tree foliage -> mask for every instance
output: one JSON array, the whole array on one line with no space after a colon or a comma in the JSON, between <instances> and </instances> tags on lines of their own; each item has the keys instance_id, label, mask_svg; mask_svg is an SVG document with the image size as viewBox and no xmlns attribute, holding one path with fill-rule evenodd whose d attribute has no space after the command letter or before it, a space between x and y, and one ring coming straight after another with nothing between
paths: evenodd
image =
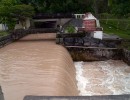
<instances>
[{"instance_id":1,"label":"tree foliage","mask_svg":"<svg viewBox=\"0 0 130 100\"><path fill-rule=\"evenodd\" d=\"M130 13L130 0L113 0L113 1L110 7L110 13L112 13L118 16L127 16L128 13Z\"/></svg>"},{"instance_id":2,"label":"tree foliage","mask_svg":"<svg viewBox=\"0 0 130 100\"><path fill-rule=\"evenodd\" d=\"M8 24L7 25L9 29L10 30L14 29L14 27L16 23L18 20L22 22L20 23L24 23L25 19L29 17L29 18L32 17L33 13L34 15L34 10L32 6L23 4L19 4L20 2L21 1L11 0L2 0L0 3L0 22L4 24ZM23 25L24 27L24 24Z\"/></svg>"},{"instance_id":3,"label":"tree foliage","mask_svg":"<svg viewBox=\"0 0 130 100\"><path fill-rule=\"evenodd\" d=\"M15 21L13 20L16 20L12 18L10 14L11 10L11 7L16 3L12 0L2 0L0 3L0 22L4 24L7 24L9 28L9 29L13 29L11 28L15 25Z\"/></svg>"},{"instance_id":4,"label":"tree foliage","mask_svg":"<svg viewBox=\"0 0 130 100\"><path fill-rule=\"evenodd\" d=\"M0 20L3 24L4 23L8 24L8 26L12 26L15 24L16 20L20 20L23 23L27 17L31 17L34 13L35 10L35 13L82 13L91 12L96 14L94 15L97 15L101 13L108 13L113 15L113 14L117 16L130 17L130 0L0 0Z\"/></svg>"},{"instance_id":5,"label":"tree foliage","mask_svg":"<svg viewBox=\"0 0 130 100\"><path fill-rule=\"evenodd\" d=\"M25 22L27 18L31 18L34 14L34 8L33 7L29 5L21 4L22 5L17 5L13 6L11 10L12 10L11 13L12 16L21 22L21 23L24 28L26 23Z\"/></svg>"},{"instance_id":6,"label":"tree foliage","mask_svg":"<svg viewBox=\"0 0 130 100\"><path fill-rule=\"evenodd\" d=\"M27 0L29 1L25 0L21 0L21 3L30 4L34 6L36 12L49 13L79 13L77 12L83 13L87 11L92 11L92 5L91 7L92 3L92 0Z\"/></svg>"},{"instance_id":7,"label":"tree foliage","mask_svg":"<svg viewBox=\"0 0 130 100\"><path fill-rule=\"evenodd\" d=\"M34 6L36 12L47 13L84 13L90 11L88 12L92 12L96 14L103 13L107 13L107 12L112 14L119 15L117 16L125 15L129 13L130 13L130 0L19 0L22 2L20 3L30 4Z\"/></svg>"}]
</instances>

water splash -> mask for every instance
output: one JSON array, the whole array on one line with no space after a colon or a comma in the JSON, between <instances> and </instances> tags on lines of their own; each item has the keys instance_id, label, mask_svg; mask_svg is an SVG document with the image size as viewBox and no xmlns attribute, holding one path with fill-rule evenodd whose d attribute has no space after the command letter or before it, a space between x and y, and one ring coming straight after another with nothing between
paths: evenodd
<instances>
[{"instance_id":1,"label":"water splash","mask_svg":"<svg viewBox=\"0 0 130 100\"><path fill-rule=\"evenodd\" d=\"M78 82L78 88L80 92L80 95L84 96L99 95L115 95L126 94L130 94L130 67L123 62L124 61L119 61L109 60L109 61L91 62L75 62L76 72L76 78Z\"/></svg>"},{"instance_id":2,"label":"water splash","mask_svg":"<svg viewBox=\"0 0 130 100\"><path fill-rule=\"evenodd\" d=\"M78 90L80 91L80 95L86 94L90 94L91 93L87 93L85 89L85 88L89 82L83 75L83 67L82 69L83 65L84 62L75 62L76 72L76 79L78 82L77 81Z\"/></svg>"}]
</instances>

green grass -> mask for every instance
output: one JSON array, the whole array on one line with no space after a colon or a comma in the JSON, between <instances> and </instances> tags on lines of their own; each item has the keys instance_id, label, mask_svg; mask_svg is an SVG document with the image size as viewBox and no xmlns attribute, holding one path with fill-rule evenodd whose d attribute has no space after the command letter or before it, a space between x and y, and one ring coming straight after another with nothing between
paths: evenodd
<instances>
[{"instance_id":1,"label":"green grass","mask_svg":"<svg viewBox=\"0 0 130 100\"><path fill-rule=\"evenodd\" d=\"M107 19L109 20L102 19L104 20L100 20L101 27L103 27L103 29L104 33L117 35L123 39L126 40L122 42L121 47L126 48L130 50L130 20L122 19L124 20L114 19Z\"/></svg>"},{"instance_id":2,"label":"green grass","mask_svg":"<svg viewBox=\"0 0 130 100\"><path fill-rule=\"evenodd\" d=\"M5 36L9 34L7 31L0 31L0 37Z\"/></svg>"},{"instance_id":3,"label":"green grass","mask_svg":"<svg viewBox=\"0 0 130 100\"><path fill-rule=\"evenodd\" d=\"M112 19L114 20L111 19L109 20L100 20L100 23L103 28L103 31L106 33L110 34L114 34L120 36L121 38L130 40L130 20L122 20Z\"/></svg>"}]
</instances>

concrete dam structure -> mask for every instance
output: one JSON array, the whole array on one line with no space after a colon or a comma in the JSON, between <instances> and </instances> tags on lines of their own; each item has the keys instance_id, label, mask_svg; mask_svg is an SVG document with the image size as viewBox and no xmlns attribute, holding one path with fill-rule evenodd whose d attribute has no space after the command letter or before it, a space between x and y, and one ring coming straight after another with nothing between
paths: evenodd
<instances>
[{"instance_id":1,"label":"concrete dam structure","mask_svg":"<svg viewBox=\"0 0 130 100\"><path fill-rule=\"evenodd\" d=\"M40 34L30 34L19 40L0 49L0 83L5 100L42 100L47 99L41 96L93 96L91 97L81 97L82 99L91 100L91 99L96 100L121 100L125 98L129 100L129 96L120 96L126 94L130 94L130 67L125 63L121 60L108 60L104 61L84 62L83 61L79 62L73 62L72 58L67 50L63 46L55 44L56 34L54 33L44 33ZM104 95L121 95L119 96L102 96ZM29 97L25 95L34 95ZM67 100L66 97L62 99Z\"/></svg>"},{"instance_id":2,"label":"concrete dam structure","mask_svg":"<svg viewBox=\"0 0 130 100\"><path fill-rule=\"evenodd\" d=\"M18 41L6 46L5 47L0 49L0 85L2 86L2 90L4 94L5 100L23 100L23 98L27 95L35 95L40 96L38 95L49 96L78 96L78 93L75 75L76 77L75 68L73 62L67 50L63 47L55 44L55 33L48 33L46 34L31 34L25 37Z\"/></svg>"}]
</instances>

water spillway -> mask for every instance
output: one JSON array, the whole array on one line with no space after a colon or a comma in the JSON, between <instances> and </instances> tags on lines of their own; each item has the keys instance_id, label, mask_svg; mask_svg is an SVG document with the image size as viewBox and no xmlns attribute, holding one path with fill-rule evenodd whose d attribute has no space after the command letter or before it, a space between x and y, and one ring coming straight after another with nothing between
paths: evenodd
<instances>
[{"instance_id":1,"label":"water spillway","mask_svg":"<svg viewBox=\"0 0 130 100\"><path fill-rule=\"evenodd\" d=\"M3 92L5 97L5 100L21 100L23 99L25 95L34 95L55 96L74 96L78 95L78 93L75 76L75 68L72 60L67 50L63 47L55 44L55 34L51 33L46 33L48 34L31 34L25 37L20 40L9 45L1 49L0 50L0 84L2 87Z\"/></svg>"},{"instance_id":2,"label":"water spillway","mask_svg":"<svg viewBox=\"0 0 130 100\"><path fill-rule=\"evenodd\" d=\"M55 42L56 34L54 33L50 33L44 34L46 33L42 34L31 34L23 38L18 41L6 46L5 47L0 49L0 84L5 97L5 100L23 100L24 96L28 95L41 96L82 96L105 95L111 95L130 94L130 85L129 87L130 79L130 67L127 65L121 60L116 60L118 61L113 60L94 62L76 62L74 68L74 64L70 55L66 49L62 46L60 45L56 45ZM76 71L75 69L76 66Z\"/></svg>"}]
</instances>

